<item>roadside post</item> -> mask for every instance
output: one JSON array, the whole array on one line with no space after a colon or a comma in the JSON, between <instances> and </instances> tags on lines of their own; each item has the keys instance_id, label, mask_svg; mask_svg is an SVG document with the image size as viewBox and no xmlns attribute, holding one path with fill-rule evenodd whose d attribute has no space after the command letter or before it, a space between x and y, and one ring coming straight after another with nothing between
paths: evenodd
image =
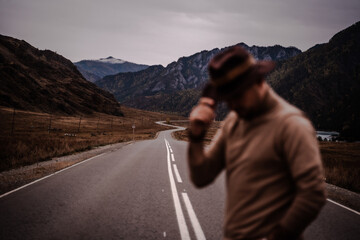
<instances>
[{"instance_id":1,"label":"roadside post","mask_svg":"<svg viewBox=\"0 0 360 240\"><path fill-rule=\"evenodd\" d=\"M133 142L134 140L134 132L136 127L134 122L132 126L133 134Z\"/></svg>"}]
</instances>

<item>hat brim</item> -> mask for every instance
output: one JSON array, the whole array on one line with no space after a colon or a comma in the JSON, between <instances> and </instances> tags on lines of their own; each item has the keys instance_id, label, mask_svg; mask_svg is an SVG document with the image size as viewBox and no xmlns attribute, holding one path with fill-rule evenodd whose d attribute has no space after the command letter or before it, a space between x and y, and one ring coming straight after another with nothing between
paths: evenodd
<instances>
[{"instance_id":1,"label":"hat brim","mask_svg":"<svg viewBox=\"0 0 360 240\"><path fill-rule=\"evenodd\" d=\"M235 79L230 83L220 87L216 87L216 93L218 100L225 100L237 97L241 97L243 93L253 85L263 78L272 71L275 67L275 62L271 61L257 61L255 65L243 76L241 80Z\"/></svg>"},{"instance_id":2,"label":"hat brim","mask_svg":"<svg viewBox=\"0 0 360 240\"><path fill-rule=\"evenodd\" d=\"M257 72L263 76L263 77L267 75L269 73L274 69L276 65L274 61L258 61L255 66Z\"/></svg>"}]
</instances>

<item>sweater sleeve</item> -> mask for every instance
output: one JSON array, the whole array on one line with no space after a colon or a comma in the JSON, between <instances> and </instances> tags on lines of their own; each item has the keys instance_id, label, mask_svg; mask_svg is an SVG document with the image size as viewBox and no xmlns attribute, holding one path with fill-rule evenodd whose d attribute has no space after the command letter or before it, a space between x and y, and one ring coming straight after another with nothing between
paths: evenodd
<instances>
[{"instance_id":1,"label":"sweater sleeve","mask_svg":"<svg viewBox=\"0 0 360 240\"><path fill-rule=\"evenodd\" d=\"M211 183L224 168L224 146L225 142L222 127L217 132L210 146L207 150L204 150L203 143L201 142L190 142L188 152L188 159L190 174L191 179L195 186L199 187L203 187Z\"/></svg>"},{"instance_id":2,"label":"sweater sleeve","mask_svg":"<svg viewBox=\"0 0 360 240\"><path fill-rule=\"evenodd\" d=\"M288 165L291 175L296 187L296 194L291 206L280 222L280 226L290 233L294 236L300 235L305 229L316 217L320 211L326 200L325 193L324 173L316 135L313 127L309 120L304 117L295 115L287 118L284 123L284 127L281 135L283 150L283 155Z\"/></svg>"}]
</instances>

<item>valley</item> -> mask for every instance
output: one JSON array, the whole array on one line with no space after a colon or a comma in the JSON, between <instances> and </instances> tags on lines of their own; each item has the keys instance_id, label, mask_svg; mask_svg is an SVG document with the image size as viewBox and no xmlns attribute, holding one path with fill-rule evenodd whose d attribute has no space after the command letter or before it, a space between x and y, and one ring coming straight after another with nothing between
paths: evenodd
<instances>
[{"instance_id":1,"label":"valley","mask_svg":"<svg viewBox=\"0 0 360 240\"><path fill-rule=\"evenodd\" d=\"M67 115L51 114L17 110L1 107L0 112L1 119L0 120L0 171L2 171L48 160L55 157L71 154L82 151L89 150L95 147L116 143L137 140L151 139L155 137L158 131L163 130L168 128L155 124L155 121L170 119L184 119L176 115L165 114L154 112L145 111L123 107L122 110L125 116L116 116L99 113L91 115L65 116Z\"/></svg>"}]
</instances>

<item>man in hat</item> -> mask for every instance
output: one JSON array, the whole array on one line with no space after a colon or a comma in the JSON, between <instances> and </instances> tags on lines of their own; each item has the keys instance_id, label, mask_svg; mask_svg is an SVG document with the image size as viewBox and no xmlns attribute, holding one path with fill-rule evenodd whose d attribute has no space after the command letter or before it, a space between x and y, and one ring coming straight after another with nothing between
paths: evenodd
<instances>
[{"instance_id":1,"label":"man in hat","mask_svg":"<svg viewBox=\"0 0 360 240\"><path fill-rule=\"evenodd\" d=\"M224 168L226 172L226 185L227 191L224 230L224 239L260 239L277 240L302 239L303 230L315 219L325 202L324 179L322 164L314 128L303 112L288 103L276 94L265 81L265 75L274 68L274 63L270 61L256 61L244 48L236 46L228 49L214 57L209 64L210 81L197 105L192 111L190 115L188 160L191 178L194 184L200 188L211 183ZM219 100L227 103L230 111L207 151L203 149L203 139L209 126L214 118L215 105Z\"/></svg>"}]
</instances>

